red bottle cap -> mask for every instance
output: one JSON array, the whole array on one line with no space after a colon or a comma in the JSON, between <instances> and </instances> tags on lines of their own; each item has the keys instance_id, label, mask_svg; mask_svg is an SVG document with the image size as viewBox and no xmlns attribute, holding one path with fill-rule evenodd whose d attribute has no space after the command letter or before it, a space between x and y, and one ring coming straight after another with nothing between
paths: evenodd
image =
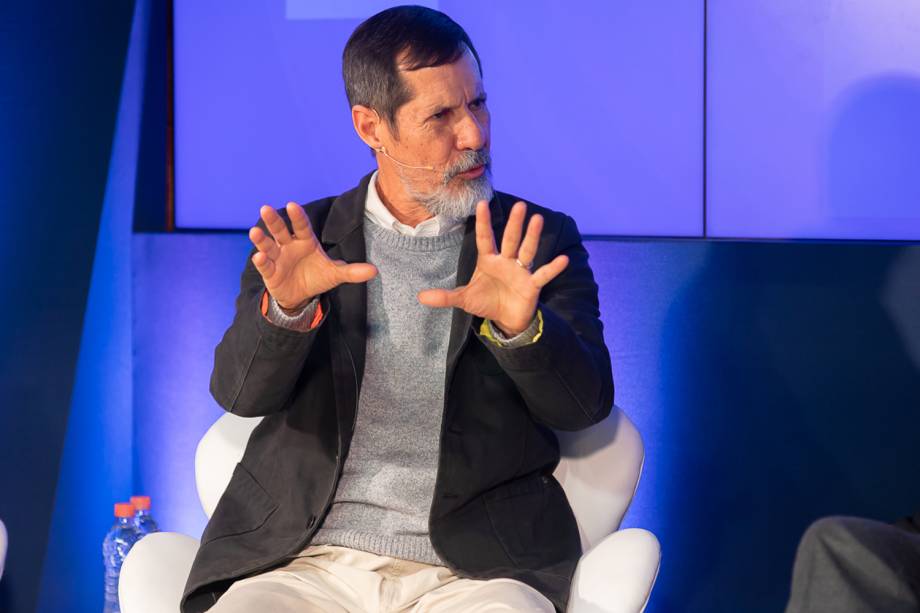
<instances>
[{"instance_id":1,"label":"red bottle cap","mask_svg":"<svg viewBox=\"0 0 920 613\"><path fill-rule=\"evenodd\" d=\"M116 503L114 506L114 511L115 517L122 518L129 518L134 516L135 512L135 507L130 503Z\"/></svg>"},{"instance_id":2,"label":"red bottle cap","mask_svg":"<svg viewBox=\"0 0 920 613\"><path fill-rule=\"evenodd\" d=\"M136 510L149 510L151 502L149 496L132 496L130 499L131 504L133 504Z\"/></svg>"}]
</instances>

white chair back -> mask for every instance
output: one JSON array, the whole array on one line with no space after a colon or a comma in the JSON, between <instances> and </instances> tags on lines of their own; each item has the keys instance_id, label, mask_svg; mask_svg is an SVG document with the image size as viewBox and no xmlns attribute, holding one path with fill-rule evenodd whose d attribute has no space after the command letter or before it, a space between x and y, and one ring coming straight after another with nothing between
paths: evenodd
<instances>
[{"instance_id":1,"label":"white chair back","mask_svg":"<svg viewBox=\"0 0 920 613\"><path fill-rule=\"evenodd\" d=\"M638 430L623 411L615 407L607 419L585 430L574 432L557 432L562 457L554 475L565 491L578 523L583 551L587 551L606 537L618 529L636 491L644 460L644 446Z\"/></svg>"},{"instance_id":2,"label":"white chair back","mask_svg":"<svg viewBox=\"0 0 920 613\"><path fill-rule=\"evenodd\" d=\"M2 578L5 562L8 540L8 535L4 523L0 520L0 578Z\"/></svg>"},{"instance_id":3,"label":"white chair back","mask_svg":"<svg viewBox=\"0 0 920 613\"><path fill-rule=\"evenodd\" d=\"M245 418L226 412L210 427L198 444L195 456L196 485L202 508L209 519L213 513L219 500L229 483L236 465L242 458L251 433L263 418Z\"/></svg>"},{"instance_id":4,"label":"white chair back","mask_svg":"<svg viewBox=\"0 0 920 613\"><path fill-rule=\"evenodd\" d=\"M577 432L557 432L563 457L554 474L564 489L577 519L583 547L586 551L618 528L636 490L644 457L643 442L634 425L621 410L614 408L610 417L590 428ZM199 443L195 459L197 490L204 512L210 517L229 482L236 464L241 460L250 435L262 418L244 418L226 412L211 426Z\"/></svg>"}]
</instances>

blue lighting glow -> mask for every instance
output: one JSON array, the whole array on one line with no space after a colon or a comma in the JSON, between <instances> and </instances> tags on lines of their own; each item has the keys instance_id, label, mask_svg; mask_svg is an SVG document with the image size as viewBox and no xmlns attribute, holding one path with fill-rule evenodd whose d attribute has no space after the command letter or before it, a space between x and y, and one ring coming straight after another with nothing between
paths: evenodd
<instances>
[{"instance_id":1,"label":"blue lighting glow","mask_svg":"<svg viewBox=\"0 0 920 613\"><path fill-rule=\"evenodd\" d=\"M102 540L112 523L114 502L125 501L133 494L133 442L131 300L132 281L130 259L132 217L142 103L149 0L136 1L101 218L66 433L39 597L38 611L74 611L75 602L85 611L101 610L103 589Z\"/></svg>"}]
</instances>

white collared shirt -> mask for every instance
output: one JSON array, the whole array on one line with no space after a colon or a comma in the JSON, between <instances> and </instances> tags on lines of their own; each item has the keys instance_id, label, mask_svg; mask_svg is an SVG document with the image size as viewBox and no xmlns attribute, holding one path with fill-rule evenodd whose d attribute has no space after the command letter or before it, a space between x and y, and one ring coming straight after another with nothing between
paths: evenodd
<instances>
[{"instance_id":1,"label":"white collared shirt","mask_svg":"<svg viewBox=\"0 0 920 613\"><path fill-rule=\"evenodd\" d=\"M437 215L420 223L414 227L399 222L382 201L376 188L377 170L372 175L369 182L365 204L365 216L374 223L385 228L393 230L402 235L422 237L432 237L447 233L464 224L465 220L450 218L441 215Z\"/></svg>"}]
</instances>

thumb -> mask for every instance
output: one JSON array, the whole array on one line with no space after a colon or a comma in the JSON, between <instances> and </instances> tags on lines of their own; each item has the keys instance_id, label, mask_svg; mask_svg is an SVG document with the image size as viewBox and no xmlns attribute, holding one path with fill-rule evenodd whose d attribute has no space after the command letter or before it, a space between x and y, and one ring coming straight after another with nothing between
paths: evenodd
<instances>
[{"instance_id":1,"label":"thumb","mask_svg":"<svg viewBox=\"0 0 920 613\"><path fill-rule=\"evenodd\" d=\"M459 307L462 301L462 297L459 290L429 289L418 292L417 297L420 303L426 306L436 308L455 307Z\"/></svg>"},{"instance_id":2,"label":"thumb","mask_svg":"<svg viewBox=\"0 0 920 613\"><path fill-rule=\"evenodd\" d=\"M378 271L374 265L366 263L359 263L347 264L341 261L336 261L337 271L337 277L341 283L360 283L368 281L376 276Z\"/></svg>"}]
</instances>

